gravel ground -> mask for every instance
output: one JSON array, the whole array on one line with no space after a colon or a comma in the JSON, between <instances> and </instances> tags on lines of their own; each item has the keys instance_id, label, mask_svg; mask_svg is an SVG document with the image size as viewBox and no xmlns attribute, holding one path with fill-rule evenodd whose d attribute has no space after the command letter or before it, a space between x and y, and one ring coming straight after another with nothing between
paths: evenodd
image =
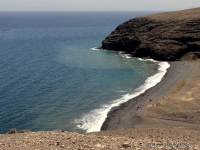
<instances>
[{"instance_id":1,"label":"gravel ground","mask_svg":"<svg viewBox=\"0 0 200 150\"><path fill-rule=\"evenodd\" d=\"M45 150L50 149L54 150L63 149L72 149L76 150L93 149L139 149L143 150L168 149L196 149L196 150L200 149L200 132L191 130L171 129L120 129L116 130L111 130L91 133L83 134L73 133L65 131L58 130L54 131L44 131L24 133L4 134L0 134L0 149L5 150Z\"/></svg>"}]
</instances>

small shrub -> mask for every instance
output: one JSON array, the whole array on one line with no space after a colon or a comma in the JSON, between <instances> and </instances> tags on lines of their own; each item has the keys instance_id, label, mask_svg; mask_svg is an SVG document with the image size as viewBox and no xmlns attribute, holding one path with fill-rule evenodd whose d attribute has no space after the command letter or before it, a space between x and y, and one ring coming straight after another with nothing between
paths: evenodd
<instances>
[{"instance_id":1,"label":"small shrub","mask_svg":"<svg viewBox=\"0 0 200 150\"><path fill-rule=\"evenodd\" d=\"M193 52L189 52L185 54L185 55L180 58L180 60L185 61L199 61L199 56L198 58L199 53Z\"/></svg>"},{"instance_id":2,"label":"small shrub","mask_svg":"<svg viewBox=\"0 0 200 150\"><path fill-rule=\"evenodd\" d=\"M163 140L158 138L156 138L155 142L162 143L163 143Z\"/></svg>"},{"instance_id":3,"label":"small shrub","mask_svg":"<svg viewBox=\"0 0 200 150\"><path fill-rule=\"evenodd\" d=\"M20 130L20 133L25 133L32 132L30 130Z\"/></svg>"},{"instance_id":4,"label":"small shrub","mask_svg":"<svg viewBox=\"0 0 200 150\"><path fill-rule=\"evenodd\" d=\"M17 133L17 130L14 128L13 128L8 132L6 133L8 134L12 134Z\"/></svg>"},{"instance_id":5,"label":"small shrub","mask_svg":"<svg viewBox=\"0 0 200 150\"><path fill-rule=\"evenodd\" d=\"M185 85L186 84L186 80L183 80L182 82L181 80L176 88L176 92L180 91Z\"/></svg>"},{"instance_id":6,"label":"small shrub","mask_svg":"<svg viewBox=\"0 0 200 150\"><path fill-rule=\"evenodd\" d=\"M129 138L133 139L137 139L137 137L135 136L129 136Z\"/></svg>"}]
</instances>

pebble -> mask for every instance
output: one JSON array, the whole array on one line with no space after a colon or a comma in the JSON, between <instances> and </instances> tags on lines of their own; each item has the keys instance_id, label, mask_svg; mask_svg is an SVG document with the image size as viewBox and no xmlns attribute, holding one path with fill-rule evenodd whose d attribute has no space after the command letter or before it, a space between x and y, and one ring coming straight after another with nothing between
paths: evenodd
<instances>
[{"instance_id":1,"label":"pebble","mask_svg":"<svg viewBox=\"0 0 200 150\"><path fill-rule=\"evenodd\" d=\"M122 145L122 146L128 148L126 147L131 147L130 143L128 142L124 142Z\"/></svg>"},{"instance_id":2,"label":"pebble","mask_svg":"<svg viewBox=\"0 0 200 150\"><path fill-rule=\"evenodd\" d=\"M73 144L77 143L75 142L77 141L72 141Z\"/></svg>"},{"instance_id":3,"label":"pebble","mask_svg":"<svg viewBox=\"0 0 200 150\"><path fill-rule=\"evenodd\" d=\"M96 146L96 147L100 148L104 148L104 146L98 143Z\"/></svg>"}]
</instances>

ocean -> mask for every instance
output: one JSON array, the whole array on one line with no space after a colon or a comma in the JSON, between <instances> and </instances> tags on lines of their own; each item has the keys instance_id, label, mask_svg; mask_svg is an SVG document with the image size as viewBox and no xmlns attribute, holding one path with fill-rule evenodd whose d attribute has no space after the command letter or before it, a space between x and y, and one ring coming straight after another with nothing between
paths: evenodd
<instances>
[{"instance_id":1,"label":"ocean","mask_svg":"<svg viewBox=\"0 0 200 150\"><path fill-rule=\"evenodd\" d=\"M140 94L160 81L169 66L164 62L158 62L151 60L144 60L136 58L132 58L128 55L121 52L108 51L95 49L95 47L100 47L103 39L107 36L120 24L137 16L155 13L156 12L138 12L131 12L0 12L0 110L0 134L6 133L12 128L16 128L17 130L28 129L32 131L51 130L59 129L74 132L82 133L94 131L99 131L101 126L105 119L107 114L112 107L115 107Z\"/></svg>"}]
</instances>

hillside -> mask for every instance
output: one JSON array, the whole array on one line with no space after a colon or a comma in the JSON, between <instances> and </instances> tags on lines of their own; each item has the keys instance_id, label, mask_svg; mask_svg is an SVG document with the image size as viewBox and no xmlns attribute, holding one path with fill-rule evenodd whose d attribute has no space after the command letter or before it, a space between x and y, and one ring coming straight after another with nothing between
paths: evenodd
<instances>
[{"instance_id":1,"label":"hillside","mask_svg":"<svg viewBox=\"0 0 200 150\"><path fill-rule=\"evenodd\" d=\"M58 130L54 131L44 131L23 133L5 134L0 134L0 149L5 150L20 150L24 149L29 150L43 150L50 149L54 150L59 149L80 150L93 149L97 150L108 149L141 149L145 150L166 149L196 149L196 150L200 148L199 141L200 132L198 131L187 130L183 131L179 129L123 129L119 130L113 130L84 134L73 133L65 131Z\"/></svg>"},{"instance_id":2,"label":"hillside","mask_svg":"<svg viewBox=\"0 0 200 150\"><path fill-rule=\"evenodd\" d=\"M171 12L143 16L132 19L120 25L107 37L103 40L102 45L99 49L103 49L119 51L123 51L132 55L136 57L151 58L158 60L177 60L182 59L184 55L188 55L189 52L192 59L196 59L200 57L200 51L199 53L200 45L200 8L196 8L187 10Z\"/></svg>"}]
</instances>

